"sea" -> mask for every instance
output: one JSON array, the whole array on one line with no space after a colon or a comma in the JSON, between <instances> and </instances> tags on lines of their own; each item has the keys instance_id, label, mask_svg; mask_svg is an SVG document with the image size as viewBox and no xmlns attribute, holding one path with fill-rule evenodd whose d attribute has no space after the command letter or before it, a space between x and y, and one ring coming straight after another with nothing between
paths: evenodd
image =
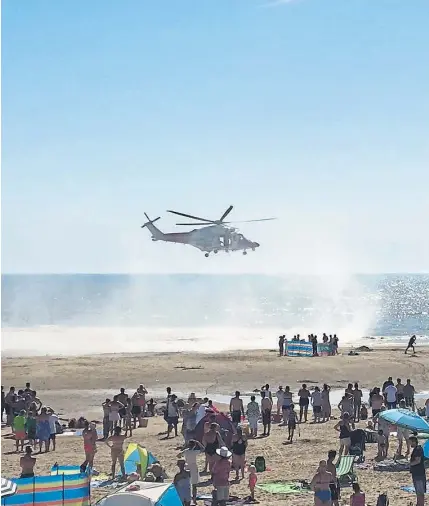
<instances>
[{"instance_id":1,"label":"sea","mask_svg":"<svg viewBox=\"0 0 429 506\"><path fill-rule=\"evenodd\" d=\"M388 344L405 342L413 333L418 336L418 344L429 344L429 274L342 275L326 276L240 274L234 275L184 274L117 275L103 274L14 275L3 274L1 288L2 356L29 355L78 355L91 353L188 351L198 353L242 349L276 348L279 333L290 338L297 334L303 337L310 333L338 334L341 343L350 345L374 342Z\"/></svg>"}]
</instances>

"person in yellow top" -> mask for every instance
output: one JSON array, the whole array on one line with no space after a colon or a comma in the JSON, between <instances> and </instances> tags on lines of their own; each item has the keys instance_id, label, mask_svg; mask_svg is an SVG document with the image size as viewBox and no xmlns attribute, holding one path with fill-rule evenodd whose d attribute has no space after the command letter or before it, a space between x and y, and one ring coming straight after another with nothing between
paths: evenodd
<instances>
[{"instance_id":1,"label":"person in yellow top","mask_svg":"<svg viewBox=\"0 0 429 506\"><path fill-rule=\"evenodd\" d=\"M25 423L26 424L25 410L21 410L18 415L14 417L13 424L13 428L15 436L16 446L16 452L20 451L19 450L19 445L21 445L21 451L24 451L24 444L26 437Z\"/></svg>"}]
</instances>

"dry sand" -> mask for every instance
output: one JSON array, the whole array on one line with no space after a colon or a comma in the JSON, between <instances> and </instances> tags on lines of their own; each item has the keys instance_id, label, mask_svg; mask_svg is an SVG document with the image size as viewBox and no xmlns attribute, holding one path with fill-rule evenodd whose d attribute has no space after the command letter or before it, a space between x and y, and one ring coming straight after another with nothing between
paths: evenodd
<instances>
[{"instance_id":1,"label":"dry sand","mask_svg":"<svg viewBox=\"0 0 429 506\"><path fill-rule=\"evenodd\" d=\"M107 393L113 395L122 385L130 391L143 382L150 392L161 393L168 384L177 392L191 392L229 395L237 388L247 393L269 381L275 391L278 384L289 385L295 392L301 382L329 383L333 388L343 388L349 382L360 381L361 386L368 388L380 384L389 376L406 378L410 377L417 390L427 389L429 384L429 350L422 350L415 356L405 356L401 350L384 348L354 356L347 356L311 358L279 358L274 352L262 351L237 352L205 355L176 354L103 355L83 357L48 357L3 359L2 364L2 383L7 389L9 385L21 386L30 381L45 404L49 404L67 416L86 416L100 419L101 411L100 405ZM319 425L301 424L301 434L292 445L285 445L285 429L275 425L269 438L250 441L247 457L248 463L258 455L264 455L268 466L271 470L259 475L259 483L277 480L311 479L319 460L323 459L330 448L338 449L338 435L333 429L335 420ZM415 497L399 490L400 485L411 485L409 473L389 473L358 469L359 482L366 493L368 504L374 505L379 492L388 491L391 506L406 506ZM164 441L160 434L165 428L164 421L159 417L149 420L148 428L135 431L131 440L146 446L163 464L171 478L175 472L175 457L181 438ZM81 437L58 437L57 452L38 456L37 474L47 473L55 460L60 464L79 464L83 457L83 446ZM11 430L2 429L2 476L13 477L19 474L19 457L12 452L15 442L4 437ZM313 496L293 496L271 495L258 490L257 497L263 505L271 505L283 503L298 506L313 505ZM100 441L95 463L96 469L109 473L110 466L109 449ZM240 496L248 495L246 481L231 486L231 493ZM366 461L372 463L376 450L375 445L367 445ZM342 504L349 504L350 489L343 489ZM101 497L107 491L99 490L93 494L95 499ZM397 446L394 439L389 453L393 454ZM208 492L210 487L200 489Z\"/></svg>"}]
</instances>

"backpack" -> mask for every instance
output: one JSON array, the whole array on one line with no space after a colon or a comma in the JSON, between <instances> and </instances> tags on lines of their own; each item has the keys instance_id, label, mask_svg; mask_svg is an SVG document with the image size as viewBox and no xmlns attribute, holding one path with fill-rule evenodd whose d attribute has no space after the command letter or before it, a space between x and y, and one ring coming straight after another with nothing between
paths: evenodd
<instances>
[{"instance_id":1,"label":"backpack","mask_svg":"<svg viewBox=\"0 0 429 506\"><path fill-rule=\"evenodd\" d=\"M265 458L262 456L257 456L255 459L255 467L257 472L264 472L266 469Z\"/></svg>"},{"instance_id":2,"label":"backpack","mask_svg":"<svg viewBox=\"0 0 429 506\"><path fill-rule=\"evenodd\" d=\"M383 493L385 494L380 494L377 500L376 506L389 506L389 500L387 494Z\"/></svg>"}]
</instances>

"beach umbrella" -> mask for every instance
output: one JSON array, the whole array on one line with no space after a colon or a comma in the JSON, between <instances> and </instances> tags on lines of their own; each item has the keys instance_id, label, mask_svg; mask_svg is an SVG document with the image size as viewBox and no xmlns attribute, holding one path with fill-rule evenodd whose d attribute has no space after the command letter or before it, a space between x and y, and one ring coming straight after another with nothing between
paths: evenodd
<instances>
[{"instance_id":1,"label":"beach umbrella","mask_svg":"<svg viewBox=\"0 0 429 506\"><path fill-rule=\"evenodd\" d=\"M6 497L15 494L17 487L17 485L13 482L4 478L1 478L1 498Z\"/></svg>"},{"instance_id":2,"label":"beach umbrella","mask_svg":"<svg viewBox=\"0 0 429 506\"><path fill-rule=\"evenodd\" d=\"M386 410L379 413L379 418L383 419L391 424L408 429L414 431L425 433L429 433L429 425L428 421L414 412L406 409L389 409L391 410Z\"/></svg>"}]
</instances>

